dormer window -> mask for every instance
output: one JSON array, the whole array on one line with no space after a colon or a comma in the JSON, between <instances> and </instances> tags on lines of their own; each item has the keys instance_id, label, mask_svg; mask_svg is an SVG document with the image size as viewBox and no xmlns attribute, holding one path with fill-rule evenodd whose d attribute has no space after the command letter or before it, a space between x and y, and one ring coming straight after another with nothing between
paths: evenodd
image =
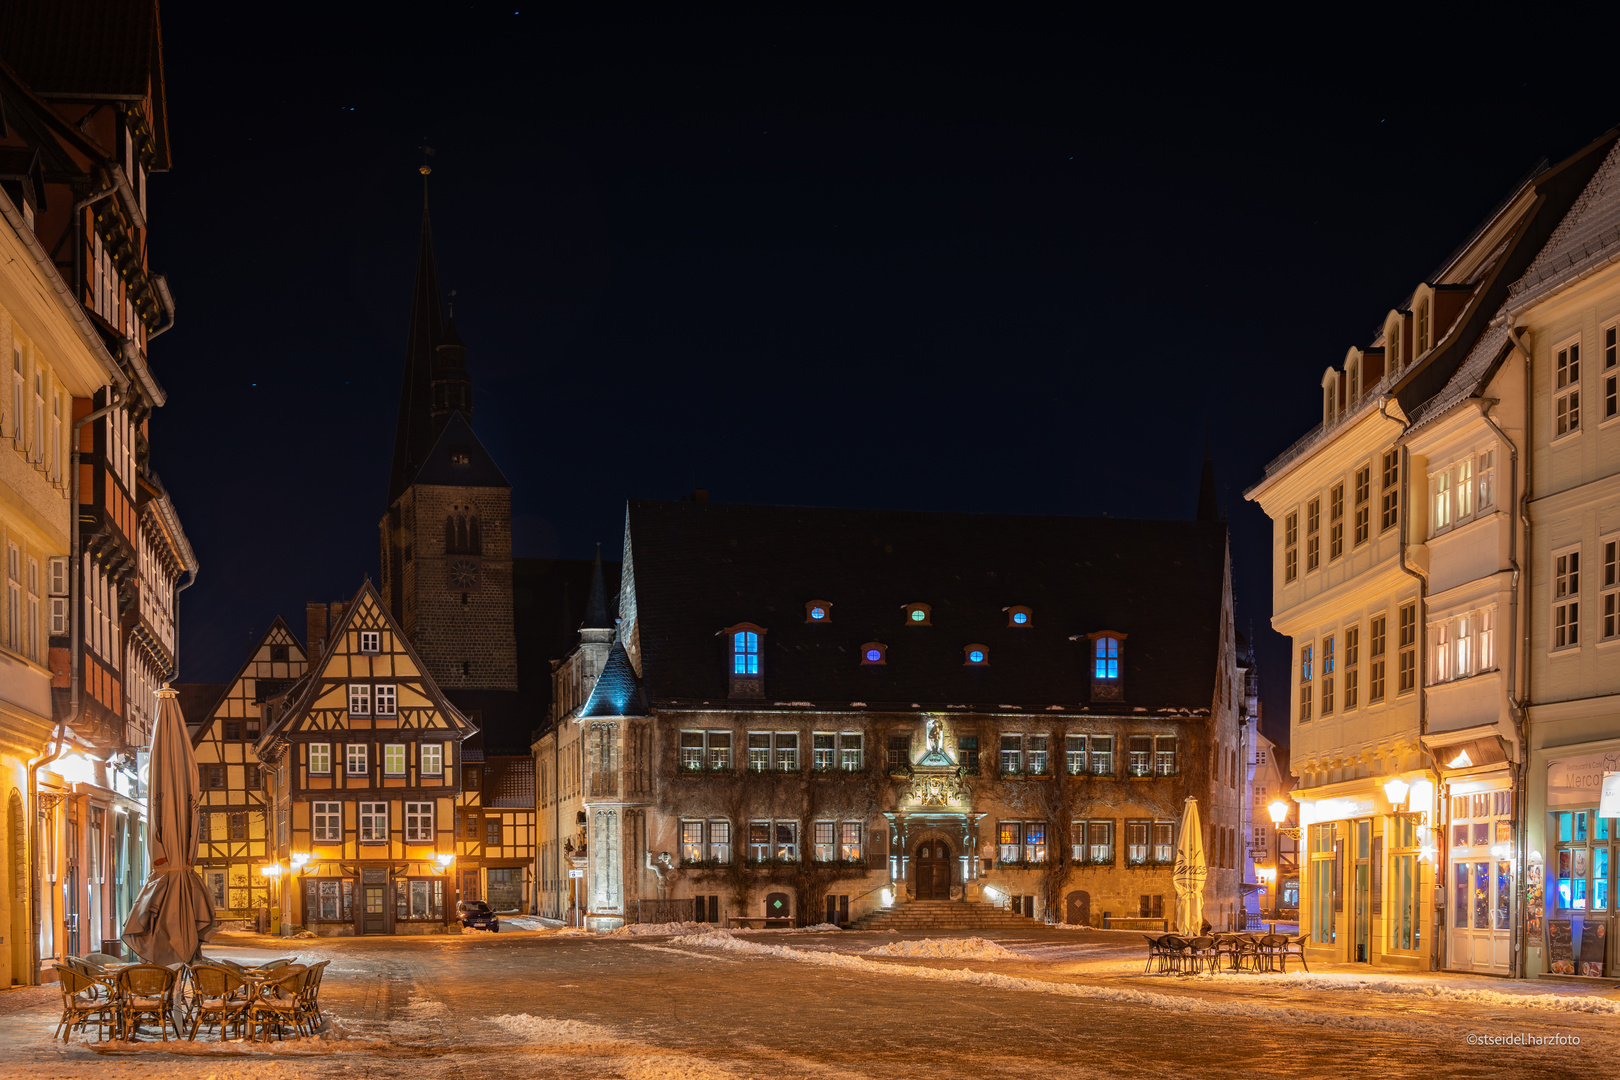
<instances>
[{"instance_id":1,"label":"dormer window","mask_svg":"<svg viewBox=\"0 0 1620 1080\"><path fill-rule=\"evenodd\" d=\"M831 606L829 602L817 600L806 603L806 622L813 623L830 622Z\"/></svg>"},{"instance_id":2,"label":"dormer window","mask_svg":"<svg viewBox=\"0 0 1620 1080\"><path fill-rule=\"evenodd\" d=\"M1338 384L1337 373L1330 367L1322 378L1323 398L1323 426L1331 425L1336 419L1338 414Z\"/></svg>"},{"instance_id":3,"label":"dormer window","mask_svg":"<svg viewBox=\"0 0 1620 1080\"><path fill-rule=\"evenodd\" d=\"M1430 303L1426 298L1419 302L1416 312L1416 340L1414 352L1414 356L1420 356L1429 349L1430 321Z\"/></svg>"},{"instance_id":4,"label":"dormer window","mask_svg":"<svg viewBox=\"0 0 1620 1080\"><path fill-rule=\"evenodd\" d=\"M1103 631L1087 635L1091 643L1091 696L1093 700L1124 700L1123 690L1122 647L1126 634L1110 631Z\"/></svg>"},{"instance_id":5,"label":"dormer window","mask_svg":"<svg viewBox=\"0 0 1620 1080\"><path fill-rule=\"evenodd\" d=\"M736 698L757 698L763 696L761 643L766 630L755 625L746 623L727 628L723 633L729 643L730 654L728 667L730 690L730 696Z\"/></svg>"},{"instance_id":6,"label":"dormer window","mask_svg":"<svg viewBox=\"0 0 1620 1080\"><path fill-rule=\"evenodd\" d=\"M1030 608L1023 606L1014 606L1007 609L1008 613L1008 626L1013 627L1026 627L1032 624L1032 612Z\"/></svg>"},{"instance_id":7,"label":"dormer window","mask_svg":"<svg viewBox=\"0 0 1620 1080\"><path fill-rule=\"evenodd\" d=\"M876 642L868 642L861 647L861 664L866 665L886 665L886 645Z\"/></svg>"},{"instance_id":8,"label":"dormer window","mask_svg":"<svg viewBox=\"0 0 1620 1080\"><path fill-rule=\"evenodd\" d=\"M971 644L964 647L964 666L988 666L988 652L985 646L978 644Z\"/></svg>"},{"instance_id":9,"label":"dormer window","mask_svg":"<svg viewBox=\"0 0 1620 1080\"><path fill-rule=\"evenodd\" d=\"M906 604L904 608L906 624L910 626L931 626L931 609L930 605L919 603Z\"/></svg>"}]
</instances>

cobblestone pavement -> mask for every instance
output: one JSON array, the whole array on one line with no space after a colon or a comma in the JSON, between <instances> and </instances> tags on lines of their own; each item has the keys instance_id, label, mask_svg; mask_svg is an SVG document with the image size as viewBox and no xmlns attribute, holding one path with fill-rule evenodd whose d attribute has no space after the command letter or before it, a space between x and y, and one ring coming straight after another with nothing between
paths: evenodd
<instances>
[{"instance_id":1,"label":"cobblestone pavement","mask_svg":"<svg viewBox=\"0 0 1620 1080\"><path fill-rule=\"evenodd\" d=\"M100 1047L51 1040L60 1000L53 987L0 992L0 1078L95 1077L99 1080L278 1080L307 1077L614 1078L645 1080L763 1077L873 1078L1090 1077L1545 1077L1609 1075L1620 1048L1620 1003L1608 989L1447 976L1394 976L1341 967L1309 977L1142 976L1140 937L1034 928L994 938L1022 959L854 958L872 946L922 935L851 933L741 934L718 950L667 938L596 938L540 932L454 937L279 941L242 935L224 936L207 951L245 961L283 955L331 960L321 996L336 1025L329 1038L262 1047L212 1043ZM1469 1035L1579 1037L1579 1046L1475 1046Z\"/></svg>"}]
</instances>

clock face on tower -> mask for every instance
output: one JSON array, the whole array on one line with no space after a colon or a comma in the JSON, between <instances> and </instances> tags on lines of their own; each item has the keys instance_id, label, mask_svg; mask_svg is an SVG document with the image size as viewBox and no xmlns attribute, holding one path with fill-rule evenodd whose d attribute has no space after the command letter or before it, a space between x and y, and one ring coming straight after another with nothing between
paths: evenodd
<instances>
[{"instance_id":1,"label":"clock face on tower","mask_svg":"<svg viewBox=\"0 0 1620 1080\"><path fill-rule=\"evenodd\" d=\"M477 586L479 578L479 565L478 560L469 558L454 558L448 561L448 575L451 586L458 588L471 588Z\"/></svg>"}]
</instances>

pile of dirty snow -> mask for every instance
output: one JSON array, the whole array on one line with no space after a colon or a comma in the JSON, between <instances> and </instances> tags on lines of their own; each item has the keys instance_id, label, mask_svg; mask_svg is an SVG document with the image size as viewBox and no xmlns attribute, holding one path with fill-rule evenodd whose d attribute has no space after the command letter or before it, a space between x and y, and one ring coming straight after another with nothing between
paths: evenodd
<instances>
[{"instance_id":1,"label":"pile of dirty snow","mask_svg":"<svg viewBox=\"0 0 1620 1080\"><path fill-rule=\"evenodd\" d=\"M628 936L633 937L686 935L699 933L708 928L710 924L694 922L669 922L667 923L627 924L608 932L604 936Z\"/></svg>"},{"instance_id":2,"label":"pile of dirty snow","mask_svg":"<svg viewBox=\"0 0 1620 1080\"><path fill-rule=\"evenodd\" d=\"M970 937L959 939L945 939L931 938L907 941L900 941L866 950L865 955L967 960L1009 960L1026 959L1023 955L1005 948L997 943L981 937Z\"/></svg>"},{"instance_id":3,"label":"pile of dirty snow","mask_svg":"<svg viewBox=\"0 0 1620 1080\"><path fill-rule=\"evenodd\" d=\"M491 1018L487 1021L528 1042L549 1045L594 1045L599 1046L626 1042L616 1032L609 1028L577 1020L534 1016L527 1014L509 1014Z\"/></svg>"}]
</instances>

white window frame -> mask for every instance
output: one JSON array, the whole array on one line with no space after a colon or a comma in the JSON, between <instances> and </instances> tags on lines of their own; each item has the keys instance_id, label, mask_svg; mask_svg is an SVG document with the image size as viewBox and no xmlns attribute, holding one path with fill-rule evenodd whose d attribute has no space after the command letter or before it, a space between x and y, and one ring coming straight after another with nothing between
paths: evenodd
<instances>
[{"instance_id":1,"label":"white window frame","mask_svg":"<svg viewBox=\"0 0 1620 1080\"><path fill-rule=\"evenodd\" d=\"M359 841L364 844L385 843L389 842L388 819L388 802L360 802L359 807Z\"/></svg>"},{"instance_id":2,"label":"white window frame","mask_svg":"<svg viewBox=\"0 0 1620 1080\"><path fill-rule=\"evenodd\" d=\"M1580 432L1581 392L1581 336L1577 335L1556 344L1552 351L1552 362L1550 374L1552 395L1551 441L1556 442Z\"/></svg>"},{"instance_id":3,"label":"white window frame","mask_svg":"<svg viewBox=\"0 0 1620 1080\"><path fill-rule=\"evenodd\" d=\"M376 654L381 652L380 641L380 631L374 630L361 630L359 634L359 649L361 653Z\"/></svg>"},{"instance_id":4,"label":"white window frame","mask_svg":"<svg viewBox=\"0 0 1620 1080\"><path fill-rule=\"evenodd\" d=\"M432 801L405 802L405 838L407 843L432 843L435 839L433 820L434 812L434 805Z\"/></svg>"},{"instance_id":5,"label":"white window frame","mask_svg":"<svg viewBox=\"0 0 1620 1080\"><path fill-rule=\"evenodd\" d=\"M445 749L444 744L431 742L419 744L419 770L422 776L442 776L444 772L444 765Z\"/></svg>"},{"instance_id":6,"label":"white window frame","mask_svg":"<svg viewBox=\"0 0 1620 1080\"><path fill-rule=\"evenodd\" d=\"M1611 642L1620 641L1620 531L1600 537L1598 547L1600 562L1599 572L1600 596L1598 608L1602 622L1600 626L1600 642Z\"/></svg>"},{"instance_id":7,"label":"white window frame","mask_svg":"<svg viewBox=\"0 0 1620 1080\"><path fill-rule=\"evenodd\" d=\"M1022 733L1000 733L999 766L1002 775L1020 775L1024 772L1023 737ZM1009 747L1009 739L1013 744Z\"/></svg>"},{"instance_id":8,"label":"white window frame","mask_svg":"<svg viewBox=\"0 0 1620 1080\"><path fill-rule=\"evenodd\" d=\"M844 821L839 824L840 831L838 860L851 863L864 861L865 853L865 826L863 822L855 821Z\"/></svg>"},{"instance_id":9,"label":"white window frame","mask_svg":"<svg viewBox=\"0 0 1620 1080\"><path fill-rule=\"evenodd\" d=\"M368 744L362 743L350 743L345 745L345 775L352 776L369 776Z\"/></svg>"},{"instance_id":10,"label":"white window frame","mask_svg":"<svg viewBox=\"0 0 1620 1080\"><path fill-rule=\"evenodd\" d=\"M839 823L835 820L812 820L812 841L813 861L820 863L828 863L837 861L839 833Z\"/></svg>"},{"instance_id":11,"label":"white window frame","mask_svg":"<svg viewBox=\"0 0 1620 1080\"><path fill-rule=\"evenodd\" d=\"M390 717L397 716L397 691L396 684L376 684L374 687L372 701L373 715L380 717Z\"/></svg>"},{"instance_id":12,"label":"white window frame","mask_svg":"<svg viewBox=\"0 0 1620 1080\"><path fill-rule=\"evenodd\" d=\"M858 772L864 770L864 736L862 732L839 732L839 769L843 771Z\"/></svg>"},{"instance_id":13,"label":"white window frame","mask_svg":"<svg viewBox=\"0 0 1620 1080\"><path fill-rule=\"evenodd\" d=\"M331 743L310 743L308 751L308 770L311 775L330 776L332 771Z\"/></svg>"},{"instance_id":14,"label":"white window frame","mask_svg":"<svg viewBox=\"0 0 1620 1080\"><path fill-rule=\"evenodd\" d=\"M385 743L382 748L383 770L383 776L396 778L405 776L407 771L407 746L403 743Z\"/></svg>"},{"instance_id":15,"label":"white window frame","mask_svg":"<svg viewBox=\"0 0 1620 1080\"><path fill-rule=\"evenodd\" d=\"M1579 589L1581 547L1577 544L1554 551L1551 557L1551 610L1549 620L1549 651L1577 650L1580 646Z\"/></svg>"},{"instance_id":16,"label":"white window frame","mask_svg":"<svg viewBox=\"0 0 1620 1080\"><path fill-rule=\"evenodd\" d=\"M830 731L813 731L812 736L812 770L819 772L833 771L837 764L837 733Z\"/></svg>"},{"instance_id":17,"label":"white window frame","mask_svg":"<svg viewBox=\"0 0 1620 1080\"><path fill-rule=\"evenodd\" d=\"M367 717L371 715L371 684L359 683L350 683L348 689L348 711L351 716Z\"/></svg>"},{"instance_id":18,"label":"white window frame","mask_svg":"<svg viewBox=\"0 0 1620 1080\"><path fill-rule=\"evenodd\" d=\"M1600 396L1599 406L1602 411L1599 426L1605 426L1620 419L1620 324L1611 323L1601 329L1602 339L1602 364L1599 374Z\"/></svg>"},{"instance_id":19,"label":"white window frame","mask_svg":"<svg viewBox=\"0 0 1620 1080\"><path fill-rule=\"evenodd\" d=\"M343 837L342 820L342 803L320 801L312 803L312 843L340 843Z\"/></svg>"}]
</instances>

